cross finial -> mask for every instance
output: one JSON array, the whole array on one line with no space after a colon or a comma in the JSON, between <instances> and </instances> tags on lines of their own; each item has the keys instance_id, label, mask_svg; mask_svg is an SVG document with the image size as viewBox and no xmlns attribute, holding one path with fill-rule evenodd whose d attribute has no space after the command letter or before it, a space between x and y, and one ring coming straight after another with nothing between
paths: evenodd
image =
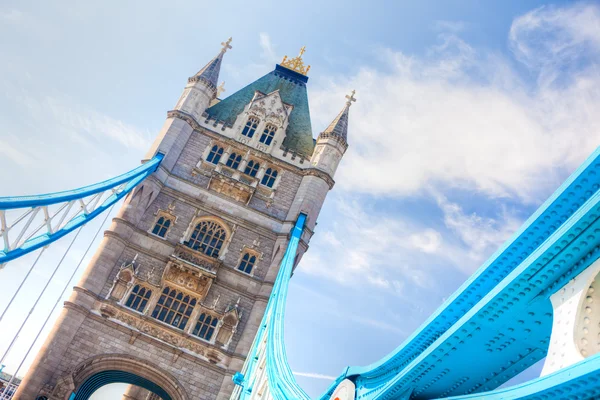
<instances>
[{"instance_id":1,"label":"cross finial","mask_svg":"<svg viewBox=\"0 0 600 400\"><path fill-rule=\"evenodd\" d=\"M344 96L348 99L346 103L349 106L351 106L353 101L354 103L356 100L356 98L354 98L355 90L352 90L351 94L349 95Z\"/></svg>"},{"instance_id":2,"label":"cross finial","mask_svg":"<svg viewBox=\"0 0 600 400\"><path fill-rule=\"evenodd\" d=\"M300 50L299 57L303 57L302 56L305 52L306 51L306 47L304 45Z\"/></svg>"},{"instance_id":3,"label":"cross finial","mask_svg":"<svg viewBox=\"0 0 600 400\"><path fill-rule=\"evenodd\" d=\"M217 89L217 98L219 98L222 93L226 91L224 87L225 83L224 80Z\"/></svg>"},{"instance_id":4,"label":"cross finial","mask_svg":"<svg viewBox=\"0 0 600 400\"><path fill-rule=\"evenodd\" d=\"M230 37L226 42L222 42L221 45L223 46L222 51L224 54L228 49L232 49L232 46L230 44L232 40L232 37Z\"/></svg>"}]
</instances>

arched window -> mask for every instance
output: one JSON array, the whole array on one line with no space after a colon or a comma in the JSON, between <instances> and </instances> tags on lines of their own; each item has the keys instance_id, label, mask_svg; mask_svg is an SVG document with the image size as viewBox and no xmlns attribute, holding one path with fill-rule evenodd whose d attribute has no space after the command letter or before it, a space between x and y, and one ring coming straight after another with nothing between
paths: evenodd
<instances>
[{"instance_id":1,"label":"arched window","mask_svg":"<svg viewBox=\"0 0 600 400\"><path fill-rule=\"evenodd\" d=\"M237 169L239 166L242 159L242 156L235 153L232 153L229 157L226 163L226 166L231 167L229 168Z\"/></svg>"},{"instance_id":2,"label":"arched window","mask_svg":"<svg viewBox=\"0 0 600 400\"><path fill-rule=\"evenodd\" d=\"M135 285L126 302L125 306L136 311L144 312L146 306L152 294L151 290L139 285Z\"/></svg>"},{"instance_id":3,"label":"arched window","mask_svg":"<svg viewBox=\"0 0 600 400\"><path fill-rule=\"evenodd\" d=\"M152 317L171 325L180 329L184 329L196 303L196 299L177 290L166 287L165 286L152 314Z\"/></svg>"},{"instance_id":4,"label":"arched window","mask_svg":"<svg viewBox=\"0 0 600 400\"><path fill-rule=\"evenodd\" d=\"M259 141L262 143L266 144L267 146L270 145L277 129L278 128L273 125L267 124L261 136Z\"/></svg>"},{"instance_id":5,"label":"arched window","mask_svg":"<svg viewBox=\"0 0 600 400\"><path fill-rule=\"evenodd\" d=\"M265 173L261 181L261 184L266 186L272 188L274 184L278 174L277 170L270 168L268 168Z\"/></svg>"},{"instance_id":6,"label":"arched window","mask_svg":"<svg viewBox=\"0 0 600 400\"><path fill-rule=\"evenodd\" d=\"M152 234L156 235L163 238L165 237L171 223L171 220L167 218L161 216L157 221L152 231Z\"/></svg>"},{"instance_id":7,"label":"arched window","mask_svg":"<svg viewBox=\"0 0 600 400\"><path fill-rule=\"evenodd\" d=\"M249 253L246 253L242 258L238 267L238 270L249 274L252 270L256 262L256 256Z\"/></svg>"},{"instance_id":8,"label":"arched window","mask_svg":"<svg viewBox=\"0 0 600 400\"><path fill-rule=\"evenodd\" d=\"M219 256L219 252L226 238L226 230L220 225L213 221L202 221L197 224L189 240L185 244L189 247L195 250L200 251L209 256L216 258Z\"/></svg>"},{"instance_id":9,"label":"arched window","mask_svg":"<svg viewBox=\"0 0 600 400\"><path fill-rule=\"evenodd\" d=\"M193 329L193 334L205 340L210 341L213 335L219 320L215 317L204 313L202 313L199 318L196 325L194 331Z\"/></svg>"},{"instance_id":10,"label":"arched window","mask_svg":"<svg viewBox=\"0 0 600 400\"><path fill-rule=\"evenodd\" d=\"M259 122L258 118L253 117L249 117L249 118L245 126L242 131L242 135L246 136L247 137L252 138L258 126Z\"/></svg>"},{"instance_id":11,"label":"arched window","mask_svg":"<svg viewBox=\"0 0 600 400\"><path fill-rule=\"evenodd\" d=\"M214 145L211 150L206 160L209 162L217 165L224 151L224 149L223 148L218 146L219 145Z\"/></svg>"},{"instance_id":12,"label":"arched window","mask_svg":"<svg viewBox=\"0 0 600 400\"><path fill-rule=\"evenodd\" d=\"M246 166L244 173L252 177L255 177L260 167L259 163L254 161L255 160L250 160Z\"/></svg>"}]
</instances>

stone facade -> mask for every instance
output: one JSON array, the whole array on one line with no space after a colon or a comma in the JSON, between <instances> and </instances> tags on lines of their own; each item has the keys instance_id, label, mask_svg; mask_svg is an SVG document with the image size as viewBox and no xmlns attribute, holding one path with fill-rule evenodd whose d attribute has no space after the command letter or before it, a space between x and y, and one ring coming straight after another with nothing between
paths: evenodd
<instances>
[{"instance_id":1,"label":"stone facade","mask_svg":"<svg viewBox=\"0 0 600 400\"><path fill-rule=\"evenodd\" d=\"M285 139L289 113L294 113L294 105L283 102L278 92L256 94L231 126L222 126L205 118L205 109L216 102L215 74L227 47L189 82L175 109L171 111L147 158L159 152L165 155L160 168L129 194L81 279L19 389L16 399L34 399L40 396L58 400L66 399L96 373L113 370L128 372L157 384L173 399L228 399L233 389L232 375L241 369L259 325L294 223L300 212L308 214L308 222L300 244L299 258L305 252L326 194L333 187L332 168L311 164L310 155L300 155L280 145ZM259 115L276 125L275 141L268 145L259 141L260 130L252 141L239 135L250 115ZM239 166L226 164L232 152L243 156ZM246 169L251 161L261 164L254 175ZM220 159L210 158L215 146L221 149ZM270 169L278 172L270 182L264 177ZM272 108L260 109L261 99L266 99Z\"/></svg>"}]
</instances>

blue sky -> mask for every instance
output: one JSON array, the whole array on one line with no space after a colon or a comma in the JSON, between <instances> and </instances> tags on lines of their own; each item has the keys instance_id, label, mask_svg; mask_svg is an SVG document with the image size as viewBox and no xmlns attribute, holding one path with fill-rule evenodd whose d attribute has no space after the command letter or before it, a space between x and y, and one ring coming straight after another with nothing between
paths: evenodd
<instances>
[{"instance_id":1,"label":"blue sky","mask_svg":"<svg viewBox=\"0 0 600 400\"><path fill-rule=\"evenodd\" d=\"M345 366L371 363L395 348L437 308L552 192L600 143L600 74L600 6L591 2L376 1L372 2L230 2L226 4L178 1L163 5L151 2L4 1L0 7L0 158L1 195L29 194L67 189L105 179L136 166L178 98L188 78L219 51L219 43L232 35L233 50L227 52L221 73L227 95L268 72L285 55L293 55L306 44L305 62L311 65L309 91L314 132L318 134L339 111L348 91L356 88L358 101L351 109L348 150L322 212L311 247L291 282L286 338L291 365L304 389L317 396ZM43 318L84 249L88 229L65 264L8 360L7 371L15 368ZM0 352L35 298L23 295L0 333ZM40 289L66 243L53 247L45 263L34 274L28 294ZM4 287L15 287L29 260L9 264L0 274ZM2 309L10 291L0 301Z\"/></svg>"}]
</instances>

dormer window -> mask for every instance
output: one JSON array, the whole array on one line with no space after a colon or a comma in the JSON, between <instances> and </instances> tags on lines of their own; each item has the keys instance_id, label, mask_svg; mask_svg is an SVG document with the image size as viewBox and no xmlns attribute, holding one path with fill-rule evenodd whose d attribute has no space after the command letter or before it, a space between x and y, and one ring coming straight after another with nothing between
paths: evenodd
<instances>
[{"instance_id":1,"label":"dormer window","mask_svg":"<svg viewBox=\"0 0 600 400\"><path fill-rule=\"evenodd\" d=\"M264 144L268 146L270 145L275 135L276 130L277 132L277 128L273 125L269 124L267 124L261 136L259 141Z\"/></svg>"},{"instance_id":2,"label":"dormer window","mask_svg":"<svg viewBox=\"0 0 600 400\"><path fill-rule=\"evenodd\" d=\"M255 160L250 160L246 166L244 173L252 177L255 177L260 167L260 163L253 161Z\"/></svg>"},{"instance_id":3,"label":"dormer window","mask_svg":"<svg viewBox=\"0 0 600 400\"><path fill-rule=\"evenodd\" d=\"M252 138L258 126L259 122L259 120L255 117L249 117L249 118L245 126L242 131L242 135L243 135L249 138Z\"/></svg>"},{"instance_id":4,"label":"dormer window","mask_svg":"<svg viewBox=\"0 0 600 400\"><path fill-rule=\"evenodd\" d=\"M270 188L272 188L274 184L278 174L278 171L272 168L268 168L265 173L261 181L261 184L266 186Z\"/></svg>"},{"instance_id":5,"label":"dormer window","mask_svg":"<svg viewBox=\"0 0 600 400\"><path fill-rule=\"evenodd\" d=\"M229 157L226 163L226 166L231 168L233 169L237 169L239 166L241 162L242 158L242 156L235 153L232 153Z\"/></svg>"},{"instance_id":6,"label":"dormer window","mask_svg":"<svg viewBox=\"0 0 600 400\"><path fill-rule=\"evenodd\" d=\"M218 145L214 145L211 150L206 160L211 163L215 164L219 164L218 163L224 151L223 147L219 147Z\"/></svg>"}]
</instances>

